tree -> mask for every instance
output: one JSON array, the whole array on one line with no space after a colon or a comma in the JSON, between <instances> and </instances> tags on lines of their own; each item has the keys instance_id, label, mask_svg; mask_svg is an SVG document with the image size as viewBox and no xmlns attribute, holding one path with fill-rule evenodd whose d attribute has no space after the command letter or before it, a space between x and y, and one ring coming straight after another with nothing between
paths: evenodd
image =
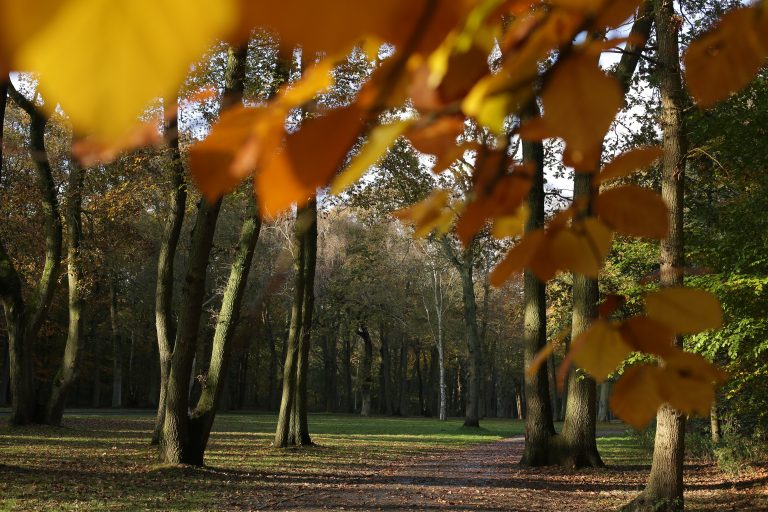
<instances>
[{"instance_id":1,"label":"tree","mask_svg":"<svg viewBox=\"0 0 768 512\"><path fill-rule=\"evenodd\" d=\"M669 209L669 233L661 243L660 260L660 285L664 287L678 287L683 285L684 253L684 190L687 147L685 120L686 97L681 78L679 50L679 24L673 2L669 0L656 0L654 7L654 16L657 36L661 101L661 119L664 154L661 174L662 196ZM685 414L665 404L658 412L653 461L648 482L643 493L627 506L627 510L684 510L683 477ZM675 344L682 345L682 339L678 336Z\"/></svg>"}]
</instances>

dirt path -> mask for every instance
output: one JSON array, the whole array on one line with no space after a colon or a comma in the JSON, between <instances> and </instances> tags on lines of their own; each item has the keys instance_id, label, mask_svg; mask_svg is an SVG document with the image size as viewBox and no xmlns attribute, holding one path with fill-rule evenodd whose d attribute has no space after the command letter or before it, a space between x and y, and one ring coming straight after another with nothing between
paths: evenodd
<instances>
[{"instance_id":1,"label":"dirt path","mask_svg":"<svg viewBox=\"0 0 768 512\"><path fill-rule=\"evenodd\" d=\"M568 470L560 468L524 468L517 465L522 453L523 437L516 437L457 451L446 452L426 460L413 458L384 466L351 481L317 484L305 482L281 498L259 504L258 509L287 510L405 510L530 511L611 511L628 500L642 488L648 473L647 466L630 466L612 467L602 470ZM692 465L686 468L687 510L768 510L768 468L762 467L755 472L735 479L727 479L712 465Z\"/></svg>"}]
</instances>

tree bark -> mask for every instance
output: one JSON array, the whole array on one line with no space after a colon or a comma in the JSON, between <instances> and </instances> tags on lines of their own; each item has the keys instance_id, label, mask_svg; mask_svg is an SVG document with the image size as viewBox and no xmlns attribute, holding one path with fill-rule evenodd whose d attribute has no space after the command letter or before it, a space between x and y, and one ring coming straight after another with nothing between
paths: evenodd
<instances>
[{"instance_id":1,"label":"tree bark","mask_svg":"<svg viewBox=\"0 0 768 512\"><path fill-rule=\"evenodd\" d=\"M684 211L684 182L687 147L684 114L686 99L681 77L678 34L680 24L672 0L656 0L654 4L654 14L657 35L661 105L662 144L663 148L661 187L662 196L669 209L669 234L661 243L660 258L660 286L665 287L683 286L684 250ZM685 416L666 405L657 412L657 423L651 472L645 490L624 510L651 511L678 511L684 509L683 480ZM676 341L680 346L683 340L679 337Z\"/></svg>"},{"instance_id":2,"label":"tree bark","mask_svg":"<svg viewBox=\"0 0 768 512\"><path fill-rule=\"evenodd\" d=\"M549 452L552 438L556 433L554 426L549 390L547 366L542 364L533 376L525 379L526 415L524 452L520 464L535 467L547 465L550 461ZM527 268L524 272L524 326L523 335L525 368L529 367L536 355L546 345L546 316L545 285ZM527 234L544 226L544 148L541 142L523 141L523 160L534 165L533 181L528 199L530 214L525 230ZM537 108L528 115L534 116L538 114Z\"/></svg>"},{"instance_id":3,"label":"tree bark","mask_svg":"<svg viewBox=\"0 0 768 512\"><path fill-rule=\"evenodd\" d=\"M202 465L205 451L225 383L232 355L234 335L238 324L241 305L251 268L254 251L260 234L261 222L255 202L251 198L246 219L243 223L236 251L220 309L213 339L211 360L200 398L190 418L190 437L189 444L190 464Z\"/></svg>"},{"instance_id":4,"label":"tree bark","mask_svg":"<svg viewBox=\"0 0 768 512\"><path fill-rule=\"evenodd\" d=\"M167 387L176 329L173 314L174 262L186 210L187 188L184 175L185 172L179 145L178 128L178 104L175 115L165 121L165 129L168 139L171 162L171 189L169 195L169 208L165 222L159 250L155 296L155 324L159 357L160 379L158 405L155 426L150 444L155 445L159 443L164 422L166 407Z\"/></svg>"},{"instance_id":5,"label":"tree bark","mask_svg":"<svg viewBox=\"0 0 768 512\"><path fill-rule=\"evenodd\" d=\"M45 262L32 302L28 306L23 300L21 279L1 241L0 244L0 299L4 307L8 333L11 395L12 405L9 423L13 425L21 425L44 420L42 410L38 410L34 387L32 353L34 344L42 324L47 317L57 280L61 263L63 232L56 189L45 145L45 129L48 119L36 109L34 105L15 89L10 82L6 82L7 91L16 104L30 116L30 153L35 166L42 201L41 205L45 220ZM4 125L4 119L0 119L0 126ZM2 163L0 152L0 168Z\"/></svg>"},{"instance_id":6,"label":"tree bark","mask_svg":"<svg viewBox=\"0 0 768 512\"><path fill-rule=\"evenodd\" d=\"M122 389L123 385L122 372L122 354L119 329L117 318L117 281L115 276L110 276L110 322L111 330L113 374L111 404L112 408L119 408L123 406L123 402Z\"/></svg>"},{"instance_id":7,"label":"tree bark","mask_svg":"<svg viewBox=\"0 0 768 512\"><path fill-rule=\"evenodd\" d=\"M84 301L82 295L82 286L83 274L81 262L81 252L82 224L81 215L84 172L77 163L72 163L70 167L67 195L67 267L68 289L68 312L69 316L67 340L61 365L53 381L51 393L46 409L46 423L57 426L61 423L68 392L79 375L82 356L82 336Z\"/></svg>"},{"instance_id":8,"label":"tree bark","mask_svg":"<svg viewBox=\"0 0 768 512\"><path fill-rule=\"evenodd\" d=\"M392 382L391 371L391 356L387 333L385 331L382 320L380 327L380 355L381 359L380 378L380 395L379 413L393 416Z\"/></svg>"},{"instance_id":9,"label":"tree bark","mask_svg":"<svg viewBox=\"0 0 768 512\"><path fill-rule=\"evenodd\" d=\"M361 386L361 416L370 416L371 410L371 389L373 380L372 373L373 346L368 329L363 323L358 328L358 334L363 341L364 346L363 361L362 363L363 371Z\"/></svg>"}]
</instances>

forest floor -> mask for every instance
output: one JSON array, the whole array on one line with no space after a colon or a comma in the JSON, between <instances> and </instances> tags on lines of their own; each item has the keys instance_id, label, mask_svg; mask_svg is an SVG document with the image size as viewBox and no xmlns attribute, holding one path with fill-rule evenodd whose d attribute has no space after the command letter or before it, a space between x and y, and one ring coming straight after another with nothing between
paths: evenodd
<instances>
[{"instance_id":1,"label":"forest floor","mask_svg":"<svg viewBox=\"0 0 768 512\"><path fill-rule=\"evenodd\" d=\"M0 426L0 510L466 510L561 511L613 510L640 491L649 472L649 456L620 425L601 425L599 447L608 467L601 470L533 469L517 466L523 446L521 422L509 420L484 420L482 429L463 429L459 420L444 422L418 418L362 418L346 415L311 415L309 424L318 447L281 451L270 447L275 420L271 414L227 414L218 416L203 469L170 467L157 464L156 449L147 443L153 420L150 414L90 414L85 412L67 417L63 428L37 427L17 429ZM768 464L750 468L737 475L725 475L712 462L692 461L686 467L687 510L768 510Z\"/></svg>"}]
</instances>

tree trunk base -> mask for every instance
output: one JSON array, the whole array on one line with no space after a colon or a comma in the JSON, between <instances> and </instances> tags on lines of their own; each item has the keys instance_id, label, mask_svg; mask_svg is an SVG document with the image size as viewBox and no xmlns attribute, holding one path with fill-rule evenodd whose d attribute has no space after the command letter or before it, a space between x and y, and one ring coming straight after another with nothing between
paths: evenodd
<instances>
[{"instance_id":1,"label":"tree trunk base","mask_svg":"<svg viewBox=\"0 0 768 512\"><path fill-rule=\"evenodd\" d=\"M619 512L682 512L684 509L682 504L676 499L670 499L651 496L644 492L630 502L623 506Z\"/></svg>"},{"instance_id":2,"label":"tree trunk base","mask_svg":"<svg viewBox=\"0 0 768 512\"><path fill-rule=\"evenodd\" d=\"M463 427L475 428L479 428L480 427L479 420L480 419L468 418L464 421Z\"/></svg>"}]
</instances>

